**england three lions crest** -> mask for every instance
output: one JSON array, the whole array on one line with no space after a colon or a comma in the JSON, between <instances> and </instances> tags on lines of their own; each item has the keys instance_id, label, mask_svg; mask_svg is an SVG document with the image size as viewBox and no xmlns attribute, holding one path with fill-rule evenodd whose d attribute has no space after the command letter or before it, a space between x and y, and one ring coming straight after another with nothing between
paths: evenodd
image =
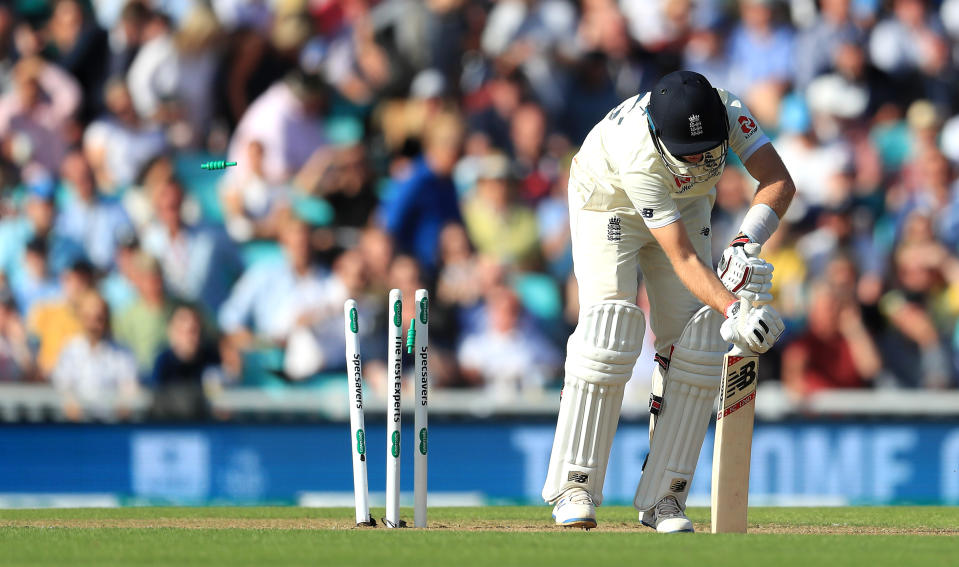
<instances>
[{"instance_id":1,"label":"england three lions crest","mask_svg":"<svg viewBox=\"0 0 959 567\"><path fill-rule=\"evenodd\" d=\"M694 114L689 116L688 121L689 119L690 136L698 136L703 133L703 129L699 114Z\"/></svg>"}]
</instances>

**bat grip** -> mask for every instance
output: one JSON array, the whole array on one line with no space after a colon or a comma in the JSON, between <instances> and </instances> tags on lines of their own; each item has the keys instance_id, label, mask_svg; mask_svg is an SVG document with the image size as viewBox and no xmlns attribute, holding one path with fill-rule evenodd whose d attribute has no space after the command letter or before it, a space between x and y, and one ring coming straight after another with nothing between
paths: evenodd
<instances>
[{"instance_id":1,"label":"bat grip","mask_svg":"<svg viewBox=\"0 0 959 567\"><path fill-rule=\"evenodd\" d=\"M747 349L745 349L733 343L732 347L728 353L737 356L747 356L753 354ZM750 301L744 297L739 298L740 304L740 311L743 315L747 310L751 309L752 305Z\"/></svg>"}]
</instances>

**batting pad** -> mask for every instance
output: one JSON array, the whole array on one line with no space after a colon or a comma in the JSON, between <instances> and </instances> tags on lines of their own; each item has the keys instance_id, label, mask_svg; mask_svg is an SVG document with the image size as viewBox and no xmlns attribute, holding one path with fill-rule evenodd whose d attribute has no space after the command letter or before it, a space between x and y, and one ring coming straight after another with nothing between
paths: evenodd
<instances>
[{"instance_id":1,"label":"batting pad","mask_svg":"<svg viewBox=\"0 0 959 567\"><path fill-rule=\"evenodd\" d=\"M719 330L724 317L708 306L699 310L686 325L678 342L674 345L664 380L662 408L655 418L655 429L652 433L650 452L634 500L634 506L641 511L649 510L667 495L675 496L681 507L685 508L685 503L708 426L714 400L720 386L723 360L728 344L721 338Z\"/></svg>"},{"instance_id":2,"label":"batting pad","mask_svg":"<svg viewBox=\"0 0 959 567\"><path fill-rule=\"evenodd\" d=\"M554 503L567 488L580 487L588 491L598 506L602 500L602 489L612 442L619 418L625 385L631 377L633 367L641 351L645 330L645 315L636 305L625 301L605 301L594 305L581 314L579 324L567 343L566 375L548 473L542 496L547 502Z\"/></svg>"}]
</instances>

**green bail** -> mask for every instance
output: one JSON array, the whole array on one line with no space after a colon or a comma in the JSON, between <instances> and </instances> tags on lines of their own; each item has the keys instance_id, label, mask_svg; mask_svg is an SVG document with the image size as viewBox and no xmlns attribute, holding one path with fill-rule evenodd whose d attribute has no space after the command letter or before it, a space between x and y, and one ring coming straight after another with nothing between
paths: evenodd
<instances>
[{"instance_id":1,"label":"green bail","mask_svg":"<svg viewBox=\"0 0 959 567\"><path fill-rule=\"evenodd\" d=\"M212 170L222 170L228 167L236 166L238 164L235 162L229 162L222 160L215 160L207 162L201 164L201 169Z\"/></svg>"},{"instance_id":2,"label":"green bail","mask_svg":"<svg viewBox=\"0 0 959 567\"><path fill-rule=\"evenodd\" d=\"M408 354L412 354L414 349L415 337L416 333L415 328L416 319L415 318L411 318L410 326L407 334L407 338L406 345Z\"/></svg>"}]
</instances>

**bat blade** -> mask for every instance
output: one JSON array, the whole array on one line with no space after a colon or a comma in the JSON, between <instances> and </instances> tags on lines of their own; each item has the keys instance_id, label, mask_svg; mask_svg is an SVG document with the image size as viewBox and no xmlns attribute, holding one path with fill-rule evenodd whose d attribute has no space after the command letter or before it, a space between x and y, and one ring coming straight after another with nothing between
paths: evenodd
<instances>
[{"instance_id":1,"label":"bat blade","mask_svg":"<svg viewBox=\"0 0 959 567\"><path fill-rule=\"evenodd\" d=\"M758 376L758 356L751 353L745 354L735 349L725 355L719 407L716 421L711 492L711 525L713 533L746 533L747 524L748 490L751 446L754 422L756 387Z\"/></svg>"}]
</instances>

